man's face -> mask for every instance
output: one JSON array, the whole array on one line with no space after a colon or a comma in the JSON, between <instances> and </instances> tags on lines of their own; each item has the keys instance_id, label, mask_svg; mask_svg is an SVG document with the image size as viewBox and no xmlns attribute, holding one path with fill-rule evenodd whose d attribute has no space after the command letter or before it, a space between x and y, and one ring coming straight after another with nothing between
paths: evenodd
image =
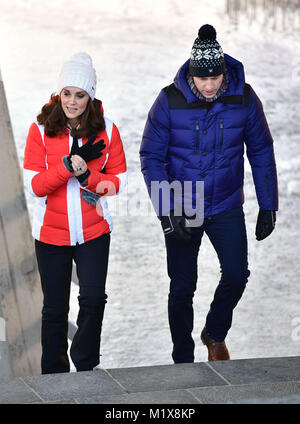
<instances>
[{"instance_id":1,"label":"man's face","mask_svg":"<svg viewBox=\"0 0 300 424\"><path fill-rule=\"evenodd\" d=\"M207 77L193 77L194 82L197 88L202 95L207 98L211 98L215 96L221 85L223 80L223 74L221 74L217 76Z\"/></svg>"}]
</instances>

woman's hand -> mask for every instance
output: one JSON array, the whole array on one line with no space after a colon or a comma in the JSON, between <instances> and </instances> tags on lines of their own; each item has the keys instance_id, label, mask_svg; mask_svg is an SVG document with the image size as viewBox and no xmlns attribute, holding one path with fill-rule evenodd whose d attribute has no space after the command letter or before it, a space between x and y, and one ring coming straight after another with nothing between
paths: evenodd
<instances>
[{"instance_id":1,"label":"woman's hand","mask_svg":"<svg viewBox=\"0 0 300 424\"><path fill-rule=\"evenodd\" d=\"M87 170L87 165L85 161L78 155L72 155L71 157L71 161L72 167L74 171L74 174L76 177L81 175L84 174Z\"/></svg>"}]
</instances>

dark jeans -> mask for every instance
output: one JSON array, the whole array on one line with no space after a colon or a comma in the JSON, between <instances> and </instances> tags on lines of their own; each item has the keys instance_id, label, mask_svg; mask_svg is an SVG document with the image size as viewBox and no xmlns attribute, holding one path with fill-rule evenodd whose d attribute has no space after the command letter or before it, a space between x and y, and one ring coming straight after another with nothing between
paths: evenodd
<instances>
[{"instance_id":1,"label":"dark jeans","mask_svg":"<svg viewBox=\"0 0 300 424\"><path fill-rule=\"evenodd\" d=\"M221 278L215 292L205 324L207 334L216 341L223 341L232 323L233 310L243 294L249 275L247 256L247 239L243 207L238 207L205 219L201 227L193 229L192 240L184 244L166 239L168 274L171 280L168 304L169 321L173 345L173 351L172 356L175 363L194 362L194 349L195 345L192 336L194 316L193 305L193 298L198 277L197 268L197 259L202 237L205 232L209 238L218 256L221 268Z\"/></svg>"},{"instance_id":2,"label":"dark jeans","mask_svg":"<svg viewBox=\"0 0 300 424\"><path fill-rule=\"evenodd\" d=\"M75 261L79 285L79 311L77 319L78 328L71 345L70 354L77 371L92 370L99 362L101 330L106 298L105 287L108 263L110 234L105 234L85 243L74 246L58 246L44 243L36 240L35 247L43 294L42 323L42 357L41 362L42 374L67 372L71 371L67 353L68 347L68 319L71 277L72 273L72 261Z\"/></svg>"}]
</instances>

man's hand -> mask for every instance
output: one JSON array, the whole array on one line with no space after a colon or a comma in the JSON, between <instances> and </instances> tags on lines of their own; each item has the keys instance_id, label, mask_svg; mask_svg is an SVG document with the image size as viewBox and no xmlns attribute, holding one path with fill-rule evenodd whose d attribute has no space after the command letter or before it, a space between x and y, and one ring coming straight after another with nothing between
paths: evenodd
<instances>
[{"instance_id":1,"label":"man's hand","mask_svg":"<svg viewBox=\"0 0 300 424\"><path fill-rule=\"evenodd\" d=\"M161 223L164 234L166 238L174 240L181 242L186 242L191 240L191 229L186 226L186 221L185 217L181 216L175 216L173 209L168 216L161 216Z\"/></svg>"},{"instance_id":2,"label":"man's hand","mask_svg":"<svg viewBox=\"0 0 300 424\"><path fill-rule=\"evenodd\" d=\"M257 241L260 241L264 239L271 234L275 227L276 219L276 211L268 210L260 210L258 214L257 222L256 227L256 232L255 232Z\"/></svg>"}]
</instances>

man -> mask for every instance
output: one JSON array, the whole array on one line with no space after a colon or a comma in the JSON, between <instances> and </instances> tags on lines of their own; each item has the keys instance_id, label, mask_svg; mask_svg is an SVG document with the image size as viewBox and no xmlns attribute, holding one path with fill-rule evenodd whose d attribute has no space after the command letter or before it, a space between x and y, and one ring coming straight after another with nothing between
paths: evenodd
<instances>
[{"instance_id":1,"label":"man","mask_svg":"<svg viewBox=\"0 0 300 424\"><path fill-rule=\"evenodd\" d=\"M165 210L167 203L160 197L153 203L164 232L167 254L168 274L170 278L170 289L168 303L169 322L173 344L172 356L175 363L194 362L193 317L193 300L197 279L197 258L203 234L207 234L218 256L221 269L221 278L215 292L201 337L202 343L208 347L208 361L231 359L224 340L232 324L233 310L242 296L249 276L247 256L247 239L243 209L244 145L251 166L259 208L256 229L256 240L262 240L271 234L275 226L278 198L277 175L272 140L261 102L250 85L246 84L242 63L224 53L216 38L216 31L211 25L204 25L200 29L193 46L190 58L179 70L172 84L161 91L150 110L144 132L140 152L142 170L149 193L152 198L151 186L156 181L180 182L182 186L189 181L192 185L192 204L197 203L196 181L204 182L204 220L196 227L185 219L189 214L177 214L178 194L171 196L169 210Z\"/></svg>"}]
</instances>

